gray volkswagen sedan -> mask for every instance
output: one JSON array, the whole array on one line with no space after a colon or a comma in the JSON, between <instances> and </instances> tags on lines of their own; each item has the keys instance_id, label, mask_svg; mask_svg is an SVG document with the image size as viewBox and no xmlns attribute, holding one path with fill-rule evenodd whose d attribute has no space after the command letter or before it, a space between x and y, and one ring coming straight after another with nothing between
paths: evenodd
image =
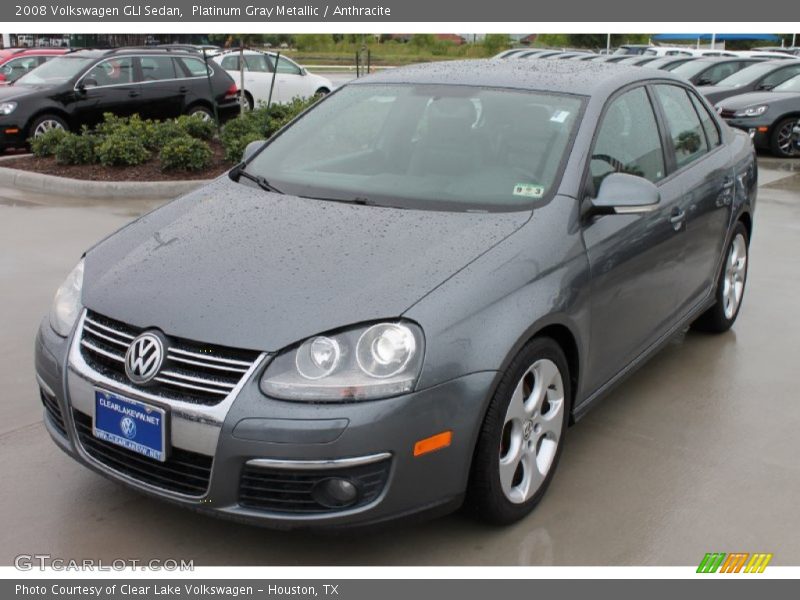
<instances>
[{"instance_id":1,"label":"gray volkswagen sedan","mask_svg":"<svg viewBox=\"0 0 800 600\"><path fill-rule=\"evenodd\" d=\"M280 527L327 527L374 523L416 513L442 514L464 503L485 520L502 525L523 518L541 500L555 473L569 426L684 327L723 333L733 325L742 304L756 196L757 169L750 137L725 125L691 85L666 72L582 61L486 61L416 65L356 80L325 98L266 142L249 147L243 162L223 177L140 218L87 250L59 290L36 338L36 368L48 431L57 445L85 466L142 492L211 514Z\"/></svg>"}]
</instances>

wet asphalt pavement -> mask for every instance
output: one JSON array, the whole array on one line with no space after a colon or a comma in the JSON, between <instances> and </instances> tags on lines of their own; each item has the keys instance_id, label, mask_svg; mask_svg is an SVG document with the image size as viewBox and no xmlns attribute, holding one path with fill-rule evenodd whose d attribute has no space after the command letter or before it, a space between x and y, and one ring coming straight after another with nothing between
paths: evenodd
<instances>
[{"instance_id":1,"label":"wet asphalt pavement","mask_svg":"<svg viewBox=\"0 0 800 600\"><path fill-rule=\"evenodd\" d=\"M489 528L458 514L427 523L336 536L277 532L215 520L139 495L105 479L72 461L58 450L45 431L33 373L33 340L40 320L47 312L55 289L88 246L158 202L91 203L25 194L0 187L0 334L0 415L0 516L0 564L9 565L17 554L45 553L68 559L192 558L196 565L459 565L696 565L707 551L772 552L775 565L800 565L800 441L800 394L797 381L797 345L800 340L800 160L784 162L764 158L751 255L749 279L742 310L733 331L718 337L691 333L679 337L568 431L564 455L550 490L536 511L523 522L504 529Z\"/></svg>"}]
</instances>

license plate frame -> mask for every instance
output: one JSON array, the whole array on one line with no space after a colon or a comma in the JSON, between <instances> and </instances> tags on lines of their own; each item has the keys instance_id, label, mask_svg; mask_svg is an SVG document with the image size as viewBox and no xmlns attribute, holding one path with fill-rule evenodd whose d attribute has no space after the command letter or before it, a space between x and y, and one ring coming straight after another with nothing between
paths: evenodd
<instances>
[{"instance_id":1,"label":"license plate frame","mask_svg":"<svg viewBox=\"0 0 800 600\"><path fill-rule=\"evenodd\" d=\"M168 412L164 408L145 402L102 389L95 389L95 397L93 405L92 432L94 437L162 463L168 459L169 452L167 430L168 432Z\"/></svg>"}]
</instances>

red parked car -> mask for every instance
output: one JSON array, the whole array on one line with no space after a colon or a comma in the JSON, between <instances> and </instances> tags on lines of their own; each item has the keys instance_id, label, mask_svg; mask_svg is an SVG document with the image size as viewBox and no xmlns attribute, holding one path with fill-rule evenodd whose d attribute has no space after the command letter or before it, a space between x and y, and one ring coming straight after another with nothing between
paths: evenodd
<instances>
[{"instance_id":1,"label":"red parked car","mask_svg":"<svg viewBox=\"0 0 800 600\"><path fill-rule=\"evenodd\" d=\"M69 52L69 49L63 48L19 48L0 50L0 85L6 85L13 82L17 79L55 56L59 56Z\"/></svg>"}]
</instances>

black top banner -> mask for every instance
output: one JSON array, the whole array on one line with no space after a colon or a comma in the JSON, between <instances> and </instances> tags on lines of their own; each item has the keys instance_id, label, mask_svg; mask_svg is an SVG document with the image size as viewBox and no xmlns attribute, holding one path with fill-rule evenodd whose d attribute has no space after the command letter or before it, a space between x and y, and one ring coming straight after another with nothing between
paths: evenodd
<instances>
[{"instance_id":1,"label":"black top banner","mask_svg":"<svg viewBox=\"0 0 800 600\"><path fill-rule=\"evenodd\" d=\"M760 0L756 8L742 0L728 0L723 3L710 0L672 0L668 2L643 2L639 0L616 0L573 2L547 2L540 0L494 0L490 2L474 0L354 0L338 3L315 0L303 2L270 2L247 0L156 0L152 3L125 3L106 0L11 0L0 5L0 22L10 24L26 22L260 22L609 22L714 22L722 18L746 18L748 22L789 22L798 20L800 4L778 0Z\"/></svg>"}]
</instances>

